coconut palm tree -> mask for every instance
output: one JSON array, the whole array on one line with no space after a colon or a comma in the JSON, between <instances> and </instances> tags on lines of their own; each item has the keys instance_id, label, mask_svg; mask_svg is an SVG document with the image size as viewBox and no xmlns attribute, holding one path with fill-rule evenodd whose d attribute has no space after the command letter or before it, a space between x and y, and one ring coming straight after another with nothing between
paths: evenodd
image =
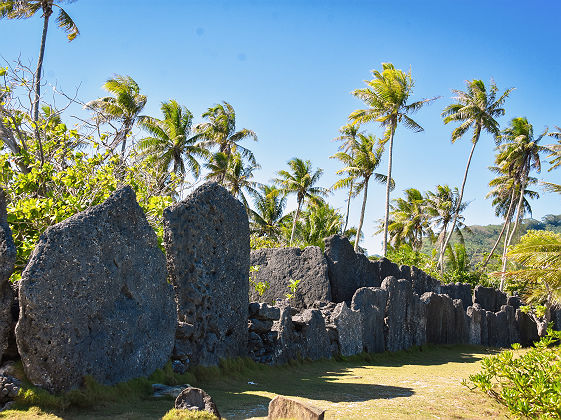
<instances>
[{"instance_id":1,"label":"coconut palm tree","mask_svg":"<svg viewBox=\"0 0 561 420\"><path fill-rule=\"evenodd\" d=\"M469 129L473 128L472 145L460 190L460 194L455 214L450 231L444 241L443 248L445 250L455 228L462 203L465 186L473 153L482 132L485 131L493 135L497 144L500 139L499 123L495 119L506 114L503 105L513 88L508 89L497 98L499 91L496 85L492 80L489 91L481 80L466 81L466 92L458 90L453 90L455 103L448 105L442 112L445 124L452 122L460 122L459 126L453 130L451 137L453 143L463 136ZM440 255L439 266L442 267L444 255Z\"/></svg>"},{"instance_id":2,"label":"coconut palm tree","mask_svg":"<svg viewBox=\"0 0 561 420\"><path fill-rule=\"evenodd\" d=\"M309 203L306 210L302 211L302 216L297 223L295 238L301 245L310 246L317 246L324 249L324 238L331 236L340 232L343 219L342 215L323 200L317 200Z\"/></svg>"},{"instance_id":3,"label":"coconut palm tree","mask_svg":"<svg viewBox=\"0 0 561 420\"><path fill-rule=\"evenodd\" d=\"M428 191L425 195L425 209L430 217L430 225L433 232L439 231L435 241L439 251L439 256L446 251L443 247L444 241L448 231L449 226L454 217L455 211L458 206L459 192L457 187L452 189L447 185L436 185L436 192ZM467 207L469 203L462 203L460 206L460 212L455 227L457 236L462 242L462 229L465 229L464 218L461 214Z\"/></svg>"},{"instance_id":4,"label":"coconut palm tree","mask_svg":"<svg viewBox=\"0 0 561 420\"><path fill-rule=\"evenodd\" d=\"M358 195L361 191L364 191L361 213L354 246L355 252L358 251L360 235L362 229L367 199L368 187L369 180L373 176L380 183L386 182L386 176L379 173L374 172L378 166L383 152L383 146L379 146L379 141L375 136L358 133L358 138L352 143L348 152L339 152L332 156L342 162L346 167L337 171L337 174L346 174L345 178L341 179L333 185L333 189L337 189L347 187L354 183L354 196Z\"/></svg>"},{"instance_id":5,"label":"coconut palm tree","mask_svg":"<svg viewBox=\"0 0 561 420\"><path fill-rule=\"evenodd\" d=\"M309 159L305 161L299 158L293 158L288 163L290 171L282 170L277 172L278 178L274 179L281 187L282 191L287 194L295 194L297 201L297 209L294 215L289 244L292 245L294 237L295 228L303 205L306 199L313 201L319 198L327 195L328 191L324 188L316 186L323 172L322 169L312 170L312 165Z\"/></svg>"},{"instance_id":6,"label":"coconut palm tree","mask_svg":"<svg viewBox=\"0 0 561 420\"><path fill-rule=\"evenodd\" d=\"M39 55L36 68L34 82L34 98L32 108L32 120L36 123L39 117L39 104L40 98L41 76L43 62L48 28L50 18L54 11L53 9L58 9L58 14L56 19L57 25L66 32L69 41L74 40L79 34L78 28L73 20L60 5L66 3L71 3L76 0L0 0L0 18L17 19L25 19L34 15L39 11L42 13L43 25Z\"/></svg>"},{"instance_id":7,"label":"coconut palm tree","mask_svg":"<svg viewBox=\"0 0 561 420\"><path fill-rule=\"evenodd\" d=\"M257 136L254 131L244 128L236 132L236 114L232 106L228 102L224 101L223 103L209 108L202 116L209 121L197 125L196 129L207 146L218 146L218 151L228 156L239 152L243 158L248 159L253 165L256 162L253 153L248 149L240 145L239 142L247 138L251 138L257 142Z\"/></svg>"},{"instance_id":8,"label":"coconut palm tree","mask_svg":"<svg viewBox=\"0 0 561 420\"><path fill-rule=\"evenodd\" d=\"M139 118L139 125L151 135L139 141L139 148L149 162L157 167L163 174L172 169L170 171L184 180L188 170L196 180L199 176L201 167L196 157L205 157L207 153L197 142L197 135L191 135L192 115L188 109L180 105L174 100L170 100L161 104L161 110L164 118L160 119L144 116Z\"/></svg>"},{"instance_id":9,"label":"coconut palm tree","mask_svg":"<svg viewBox=\"0 0 561 420\"><path fill-rule=\"evenodd\" d=\"M232 195L240 200L248 210L249 206L246 196L244 192L254 195L257 194L257 188L261 185L253 179L253 171L260 168L259 164L248 162L247 167L243 161L242 156L238 153L231 155L227 155L221 151L213 154L209 162L205 165L209 172L205 178L210 181L214 181L223 185Z\"/></svg>"},{"instance_id":10,"label":"coconut palm tree","mask_svg":"<svg viewBox=\"0 0 561 420\"><path fill-rule=\"evenodd\" d=\"M275 186L261 185L258 189L257 194L254 195L254 206L255 210L249 209L250 225L251 232L259 236L265 237L277 242L281 235L281 226L289 217L283 213L286 206L286 198L283 192Z\"/></svg>"},{"instance_id":11,"label":"coconut palm tree","mask_svg":"<svg viewBox=\"0 0 561 420\"><path fill-rule=\"evenodd\" d=\"M340 135L333 140L344 142L338 149L346 153L353 150L352 148L356 142L357 135L359 134L359 126L354 124L347 124L339 129ZM349 192L347 200L347 205L345 217L345 221L342 229L342 233L346 231L348 224L351 200L353 196L353 192L354 180L350 182L349 187Z\"/></svg>"},{"instance_id":12,"label":"coconut palm tree","mask_svg":"<svg viewBox=\"0 0 561 420\"><path fill-rule=\"evenodd\" d=\"M425 200L420 191L414 188L405 189L405 199L399 198L393 201L390 212L390 220L388 230L392 246L396 249L403 243L408 243L417 253L421 248L424 236L428 234L432 234L430 227L428 214L425 210Z\"/></svg>"},{"instance_id":13,"label":"coconut palm tree","mask_svg":"<svg viewBox=\"0 0 561 420\"><path fill-rule=\"evenodd\" d=\"M371 71L374 77L371 81L366 81L367 87L353 91L352 94L365 102L369 108L353 111L348 118L353 122L361 124L373 121L379 122L386 129L384 139L389 142L388 157L388 166L386 190L386 201L384 225L383 254L386 256L390 199L393 144L395 132L399 123L403 123L408 128L418 133L424 129L408 115L418 110L424 105L437 98L427 99L411 103L407 103L412 92L414 83L410 70L407 74L390 63L382 63L382 72L375 70Z\"/></svg>"},{"instance_id":14,"label":"coconut palm tree","mask_svg":"<svg viewBox=\"0 0 561 420\"><path fill-rule=\"evenodd\" d=\"M146 103L147 99L145 95L141 95L139 86L133 78L129 76L116 75L112 78L107 80L103 86L104 89L113 95L93 100L86 104L86 108L93 110L97 113L94 118L98 123L110 123L117 120L121 125L119 128L115 127L116 133L113 141L109 146L112 150L121 143L121 156L124 157L125 153L127 138L131 131L140 113L143 109Z\"/></svg>"}]
</instances>

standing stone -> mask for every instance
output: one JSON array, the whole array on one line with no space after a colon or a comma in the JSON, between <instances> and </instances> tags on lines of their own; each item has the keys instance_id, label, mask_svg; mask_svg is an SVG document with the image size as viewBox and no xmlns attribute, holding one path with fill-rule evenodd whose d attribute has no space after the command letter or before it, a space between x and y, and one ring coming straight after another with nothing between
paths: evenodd
<instances>
[{"instance_id":1,"label":"standing stone","mask_svg":"<svg viewBox=\"0 0 561 420\"><path fill-rule=\"evenodd\" d=\"M410 276L414 292L421 296L427 292L441 293L441 283L437 280L416 267L412 265Z\"/></svg>"},{"instance_id":2,"label":"standing stone","mask_svg":"<svg viewBox=\"0 0 561 420\"><path fill-rule=\"evenodd\" d=\"M473 307L481 312L481 345L485 346L489 345L489 334L487 318L487 311L484 310L479 304L475 303L474 302Z\"/></svg>"},{"instance_id":3,"label":"standing stone","mask_svg":"<svg viewBox=\"0 0 561 420\"><path fill-rule=\"evenodd\" d=\"M166 252L169 277L175 292L178 320L193 326L192 335L179 344L188 354L192 364L215 365L222 358L243 356L247 353L248 335L247 325L249 298L249 265L250 255L248 218L243 204L234 198L227 190L215 183L205 183L184 200L164 210L164 245Z\"/></svg>"},{"instance_id":4,"label":"standing stone","mask_svg":"<svg viewBox=\"0 0 561 420\"><path fill-rule=\"evenodd\" d=\"M516 296L510 296L507 298L507 302L506 304L513 307L516 311L517 310L522 306L522 301L520 297Z\"/></svg>"},{"instance_id":5,"label":"standing stone","mask_svg":"<svg viewBox=\"0 0 561 420\"><path fill-rule=\"evenodd\" d=\"M0 187L0 361L7 350L10 337L13 332L13 328L12 305L14 301L14 294L9 279L13 271L16 259L16 248L14 244L11 231L7 221L6 200L5 192Z\"/></svg>"},{"instance_id":6,"label":"standing stone","mask_svg":"<svg viewBox=\"0 0 561 420\"><path fill-rule=\"evenodd\" d=\"M490 311L486 311L485 314L486 314L487 336L487 344L491 347L501 347L501 337L499 337L499 332L496 330L498 329L497 325L497 318L495 313Z\"/></svg>"},{"instance_id":7,"label":"standing stone","mask_svg":"<svg viewBox=\"0 0 561 420\"><path fill-rule=\"evenodd\" d=\"M506 315L506 320L508 337L506 347L510 347L513 343L520 343L520 334L518 326L516 319L516 309L509 305L503 305L500 311L505 311Z\"/></svg>"},{"instance_id":8,"label":"standing stone","mask_svg":"<svg viewBox=\"0 0 561 420\"><path fill-rule=\"evenodd\" d=\"M411 339L411 345L418 346L426 344L427 308L426 304L424 303L416 293L412 293L407 309L406 322L407 320L407 326Z\"/></svg>"},{"instance_id":9,"label":"standing stone","mask_svg":"<svg viewBox=\"0 0 561 420\"><path fill-rule=\"evenodd\" d=\"M352 300L351 308L361 313L363 349L366 352L384 352L384 317L387 299L387 291L380 288L364 288L359 288L355 293Z\"/></svg>"},{"instance_id":10,"label":"standing stone","mask_svg":"<svg viewBox=\"0 0 561 420\"><path fill-rule=\"evenodd\" d=\"M519 309L517 309L515 314L516 322L518 329L520 337L520 344L525 347L533 345L539 338L538 333L538 329L537 324L534 318L530 315Z\"/></svg>"},{"instance_id":11,"label":"standing stone","mask_svg":"<svg viewBox=\"0 0 561 420\"><path fill-rule=\"evenodd\" d=\"M177 397L175 401L175 409L181 410L200 411L205 411L215 416L219 419L222 419L216 405L211 396L201 389L189 386L182 391Z\"/></svg>"},{"instance_id":12,"label":"standing stone","mask_svg":"<svg viewBox=\"0 0 561 420\"><path fill-rule=\"evenodd\" d=\"M455 313L455 326L453 343L465 344L469 342L468 319L464 308L462 299L454 299L453 302Z\"/></svg>"},{"instance_id":13,"label":"standing stone","mask_svg":"<svg viewBox=\"0 0 561 420\"><path fill-rule=\"evenodd\" d=\"M472 305L472 289L470 284L466 283L461 283L457 282L459 283L442 285L440 294L446 294L452 299L461 299L465 312L468 307Z\"/></svg>"},{"instance_id":14,"label":"standing stone","mask_svg":"<svg viewBox=\"0 0 561 420\"><path fill-rule=\"evenodd\" d=\"M65 391L80 386L85 375L90 375L101 384L111 384L150 374L169 360L173 345L176 322L172 288L166 281L165 257L159 248L157 238L136 200L134 191L128 186L115 192L104 202L47 229L41 236L22 277L19 290L20 316L16 328L16 339L26 375L35 384L54 392Z\"/></svg>"},{"instance_id":15,"label":"standing stone","mask_svg":"<svg viewBox=\"0 0 561 420\"><path fill-rule=\"evenodd\" d=\"M552 309L550 310L551 316L551 320L552 328L557 331L561 331L561 309L557 308L556 309Z\"/></svg>"},{"instance_id":16,"label":"standing stone","mask_svg":"<svg viewBox=\"0 0 561 420\"><path fill-rule=\"evenodd\" d=\"M305 358L309 358L312 360L318 360L322 358L330 358L332 355L330 349L330 344L324 319L320 310L314 309L307 309L301 314L297 315L292 318L297 336L294 343L299 347L297 351L300 357Z\"/></svg>"},{"instance_id":17,"label":"standing stone","mask_svg":"<svg viewBox=\"0 0 561 420\"><path fill-rule=\"evenodd\" d=\"M427 306L427 316L426 334L428 343L439 344L450 344L456 342L456 312L453 301L446 295L442 295L431 292L427 292L422 295L421 299Z\"/></svg>"},{"instance_id":18,"label":"standing stone","mask_svg":"<svg viewBox=\"0 0 561 420\"><path fill-rule=\"evenodd\" d=\"M279 320L274 322L272 330L277 333L277 337L274 342L273 359L274 364L283 364L287 363L291 360L296 359L298 355L295 345L295 331L291 313L292 311L291 306L282 306L280 309L280 313Z\"/></svg>"},{"instance_id":19,"label":"standing stone","mask_svg":"<svg viewBox=\"0 0 561 420\"><path fill-rule=\"evenodd\" d=\"M502 309L495 313L496 325L495 323L497 341L496 342L496 347L505 348L510 346L509 321L509 315L507 309ZM506 304L505 306L502 308L506 308Z\"/></svg>"},{"instance_id":20,"label":"standing stone","mask_svg":"<svg viewBox=\"0 0 561 420\"><path fill-rule=\"evenodd\" d=\"M301 310L311 307L315 301L331 301L331 291L326 258L319 247L307 247L303 250L295 247L285 248L264 248L251 251L250 265L259 269L251 274L252 281L269 283L269 288L260 296L254 288L250 286L250 297L252 301L271 302L277 299L285 299L287 293L292 293L289 287L289 280L300 280L295 293L291 300L291 306Z\"/></svg>"},{"instance_id":21,"label":"standing stone","mask_svg":"<svg viewBox=\"0 0 561 420\"><path fill-rule=\"evenodd\" d=\"M506 294L502 292L491 287L484 287L479 285L474 288L474 295L473 302L479 304L484 309L488 311L496 312L500 311L501 307L507 303L507 299Z\"/></svg>"},{"instance_id":22,"label":"standing stone","mask_svg":"<svg viewBox=\"0 0 561 420\"><path fill-rule=\"evenodd\" d=\"M339 348L339 353L344 356L350 356L363 352L362 327L361 312L350 309L345 302L340 302L335 308L331 315L331 319L336 328L337 336L337 340Z\"/></svg>"},{"instance_id":23,"label":"standing stone","mask_svg":"<svg viewBox=\"0 0 561 420\"><path fill-rule=\"evenodd\" d=\"M468 343L471 344L478 345L482 344L481 340L482 332L481 330L482 326L482 310L474 306L470 306L467 310L466 315L468 319Z\"/></svg>"},{"instance_id":24,"label":"standing stone","mask_svg":"<svg viewBox=\"0 0 561 420\"><path fill-rule=\"evenodd\" d=\"M325 254L328 265L328 273L331 286L331 290L332 300L337 303L345 301L349 305L356 290L361 287L380 287L380 280L376 264L369 261L365 255L355 253L353 247L349 242L347 238L339 235L334 235L325 239Z\"/></svg>"}]
</instances>

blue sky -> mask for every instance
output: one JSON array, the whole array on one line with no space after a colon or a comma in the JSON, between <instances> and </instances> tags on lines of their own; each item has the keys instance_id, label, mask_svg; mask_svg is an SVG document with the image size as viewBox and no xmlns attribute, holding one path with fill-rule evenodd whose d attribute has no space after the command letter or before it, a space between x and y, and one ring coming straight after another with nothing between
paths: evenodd
<instances>
[{"instance_id":1,"label":"blue sky","mask_svg":"<svg viewBox=\"0 0 561 420\"><path fill-rule=\"evenodd\" d=\"M393 62L396 67L411 71L415 80L414 100L441 95L440 99L413 116L426 130L418 135L400 127L396 133L393 175L397 184L393 197L400 196L405 188L432 189L438 184L460 185L470 146L468 137L452 145L449 139L453 126L444 126L440 113L450 102L451 89L464 89L466 79L495 80L499 88L517 87L506 104L507 115L499 121L504 128L512 117L526 116L538 132L561 123L560 43L561 35L561 3L556 1L342 1L165 1L160 4L150 1L81 0L64 6L80 27L81 35L70 44L52 21L49 31L44 69L47 80L69 92L80 86L79 97L86 101L105 95L100 85L113 74L130 74L149 98L145 113L159 116L159 103L173 97L199 117L208 107L225 99L237 110L238 126L255 130L260 142L248 144L262 166L256 180L267 183L293 157L301 157L324 169L322 185L328 187L337 180L338 162L328 158L338 150L333 140L351 112L363 105L349 93L363 86L372 69L379 69L382 62ZM487 168L494 163L494 143L489 135L483 135L476 149L464 197L471 203L465 213L468 224L498 223L489 200L484 199L492 175ZM20 56L35 66L41 31L41 20L37 17L24 21L0 21L1 56L9 61ZM384 187L371 182L364 228L366 246L370 254L381 251L381 236L373 236L377 220L383 217ZM545 193L532 204L535 218L561 213L559 195ZM561 183L561 170L547 173L547 163L538 178ZM361 199L354 199L350 223L357 226ZM344 191L330 197L329 202L344 210ZM380 137L382 130L374 124L363 127ZM379 171L386 171L385 158Z\"/></svg>"}]
</instances>

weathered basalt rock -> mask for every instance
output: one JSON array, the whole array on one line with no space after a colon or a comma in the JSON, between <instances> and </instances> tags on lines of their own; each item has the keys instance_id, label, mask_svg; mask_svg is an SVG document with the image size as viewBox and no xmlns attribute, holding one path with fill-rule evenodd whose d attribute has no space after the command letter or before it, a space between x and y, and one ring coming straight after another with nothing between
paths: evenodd
<instances>
[{"instance_id":1,"label":"weathered basalt rock","mask_svg":"<svg viewBox=\"0 0 561 420\"><path fill-rule=\"evenodd\" d=\"M520 337L520 344L523 346L530 346L539 339L538 333L538 329L537 324L534 318L520 309L517 309L515 314L517 327Z\"/></svg>"},{"instance_id":2,"label":"weathered basalt rock","mask_svg":"<svg viewBox=\"0 0 561 420\"><path fill-rule=\"evenodd\" d=\"M467 320L468 323L467 326L468 343L478 345L482 344L482 317L486 315L483 310L478 306L469 306L466 312Z\"/></svg>"},{"instance_id":3,"label":"weathered basalt rock","mask_svg":"<svg viewBox=\"0 0 561 420\"><path fill-rule=\"evenodd\" d=\"M165 258L158 246L157 238L135 198L135 194L129 186L118 190L104 202L47 229L41 236L28 265L23 274L19 289L20 315L16 328L16 339L27 377L35 384L55 392L65 391L81 385L84 375L90 375L100 383L111 384L152 373L168 361L173 345L176 323L172 289L166 280Z\"/></svg>"},{"instance_id":4,"label":"weathered basalt rock","mask_svg":"<svg viewBox=\"0 0 561 420\"><path fill-rule=\"evenodd\" d=\"M294 399L278 395L270 401L268 411L268 420L294 419L303 420L323 420L325 411L313 406Z\"/></svg>"},{"instance_id":5,"label":"weathered basalt rock","mask_svg":"<svg viewBox=\"0 0 561 420\"><path fill-rule=\"evenodd\" d=\"M178 349L187 354L193 364L210 365L217 364L220 358L243 356L247 353L248 331L247 326L249 297L249 228L247 214L243 204L230 195L227 190L215 183L207 183L198 188L184 200L164 210L164 245L166 252L169 277L175 292L178 321L193 325L193 334L180 342L176 342L175 357L179 357Z\"/></svg>"},{"instance_id":6,"label":"weathered basalt rock","mask_svg":"<svg viewBox=\"0 0 561 420\"><path fill-rule=\"evenodd\" d=\"M502 292L491 287L484 287L479 285L475 287L474 292L473 303L477 303L485 310L493 312L497 312L501 310L501 307L507 303L507 298L506 294Z\"/></svg>"},{"instance_id":7,"label":"weathered basalt rock","mask_svg":"<svg viewBox=\"0 0 561 420\"><path fill-rule=\"evenodd\" d=\"M305 309L302 313L292 317L295 330L295 343L298 347L297 352L302 358L309 358L312 360L317 360L323 358L329 358L333 355L330 350L330 344L326 328L325 321L320 311L316 309Z\"/></svg>"},{"instance_id":8,"label":"weathered basalt rock","mask_svg":"<svg viewBox=\"0 0 561 420\"><path fill-rule=\"evenodd\" d=\"M363 349L362 332L362 325L361 312L350 309L345 302L341 302L336 306L331 315L331 321L335 326L337 334L338 349L340 354L344 356L349 356L361 353Z\"/></svg>"},{"instance_id":9,"label":"weathered basalt rock","mask_svg":"<svg viewBox=\"0 0 561 420\"><path fill-rule=\"evenodd\" d=\"M186 387L178 396L175 401L175 409L183 409L193 411L207 411L220 419L221 417L216 405L210 395L200 388L190 387Z\"/></svg>"},{"instance_id":10,"label":"weathered basalt rock","mask_svg":"<svg viewBox=\"0 0 561 420\"><path fill-rule=\"evenodd\" d=\"M323 253L319 247L307 247L303 250L294 247L286 248L264 248L251 251L250 265L259 269L251 274L252 281L269 283L269 288L260 296L254 288L250 286L250 297L252 301L270 302L276 299L284 299L287 293L293 294L291 301L292 306L299 309L309 308L316 301L331 301L331 289L328 274L327 262ZM292 293L289 287L289 280L299 280L296 292Z\"/></svg>"},{"instance_id":11,"label":"weathered basalt rock","mask_svg":"<svg viewBox=\"0 0 561 420\"><path fill-rule=\"evenodd\" d=\"M471 285L467 283L456 283L452 284L441 285L441 289L440 293L448 295L452 299L460 299L466 312L467 308L473 304L472 291Z\"/></svg>"},{"instance_id":12,"label":"weathered basalt rock","mask_svg":"<svg viewBox=\"0 0 561 420\"><path fill-rule=\"evenodd\" d=\"M283 364L298 357L298 352L295 343L295 329L292 320L292 309L289 305L280 307L280 313L279 320L275 322L271 330L277 334L274 346L273 361L277 364Z\"/></svg>"},{"instance_id":13,"label":"weathered basalt rock","mask_svg":"<svg viewBox=\"0 0 561 420\"><path fill-rule=\"evenodd\" d=\"M411 272L410 277L414 291L417 295L422 296L425 292L441 293L441 283L437 280L418 268L414 266L411 268Z\"/></svg>"},{"instance_id":14,"label":"weathered basalt rock","mask_svg":"<svg viewBox=\"0 0 561 420\"><path fill-rule=\"evenodd\" d=\"M379 275L379 269L378 264L369 261L365 255L355 253L353 247L349 242L347 238L339 235L334 235L325 239L325 255L327 260L332 299L335 303L344 302L350 304L353 296L356 290L361 287L379 287L381 282ZM385 260L390 264L389 260Z\"/></svg>"},{"instance_id":15,"label":"weathered basalt rock","mask_svg":"<svg viewBox=\"0 0 561 420\"><path fill-rule=\"evenodd\" d=\"M0 187L0 361L8 349L10 336L13 336L13 325L14 321L12 313L12 308L14 300L14 293L9 283L9 279L13 271L16 259L16 249L13 241L12 234L7 221L6 202L6 196L4 191Z\"/></svg>"},{"instance_id":16,"label":"weathered basalt rock","mask_svg":"<svg viewBox=\"0 0 561 420\"><path fill-rule=\"evenodd\" d=\"M455 343L457 339L456 334L456 310L454 306L454 302L447 295L437 294L432 292L428 292L422 295L421 299L427 306L427 324L426 328L427 342L435 344L448 344Z\"/></svg>"},{"instance_id":17,"label":"weathered basalt rock","mask_svg":"<svg viewBox=\"0 0 561 420\"><path fill-rule=\"evenodd\" d=\"M352 309L360 312L361 316L363 350L367 352L383 352L385 348L384 343L384 318L388 292L380 288L359 288L354 294L351 305Z\"/></svg>"}]
</instances>

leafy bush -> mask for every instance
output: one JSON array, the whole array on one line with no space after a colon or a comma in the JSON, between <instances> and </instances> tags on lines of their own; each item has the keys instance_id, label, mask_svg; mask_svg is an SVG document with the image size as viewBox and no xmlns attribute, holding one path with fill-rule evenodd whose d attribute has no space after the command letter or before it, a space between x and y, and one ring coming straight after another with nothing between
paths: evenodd
<instances>
[{"instance_id":1,"label":"leafy bush","mask_svg":"<svg viewBox=\"0 0 561 420\"><path fill-rule=\"evenodd\" d=\"M475 375L470 375L469 382L465 381L463 384L473 389L479 389L486 393L509 408L512 413L533 418L561 418L561 332L557 332L550 329L545 337L538 342L535 347L522 354L516 354L512 351L504 351L499 354L490 356L482 360L482 372ZM519 349L520 345L513 345L513 349Z\"/></svg>"},{"instance_id":2,"label":"leafy bush","mask_svg":"<svg viewBox=\"0 0 561 420\"><path fill-rule=\"evenodd\" d=\"M212 414L205 411L196 411L184 410L172 409L166 413L162 420L215 420L218 418Z\"/></svg>"}]
</instances>

